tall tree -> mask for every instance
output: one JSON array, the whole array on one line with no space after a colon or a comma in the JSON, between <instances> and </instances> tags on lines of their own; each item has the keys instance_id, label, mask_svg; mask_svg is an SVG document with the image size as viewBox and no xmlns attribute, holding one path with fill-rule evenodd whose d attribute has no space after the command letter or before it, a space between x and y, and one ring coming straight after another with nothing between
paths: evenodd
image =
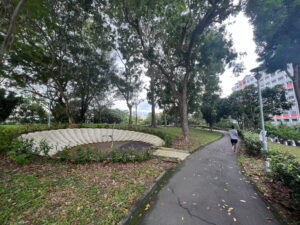
<instances>
[{"instance_id":1,"label":"tall tree","mask_svg":"<svg viewBox=\"0 0 300 225\"><path fill-rule=\"evenodd\" d=\"M223 21L230 15L239 10L240 6L233 3L236 1L228 0L213 1L211 0L192 1L182 0L154 0L150 1L128 0L112 1L118 14L116 17L122 21L124 25L132 30L139 40L141 48L141 52L148 61L159 68L171 87L173 97L178 101L180 111L181 125L184 138L187 142L189 136L188 119L188 84L195 69L195 65L202 62L203 57L202 52L198 50L202 44L203 36L212 29L214 25Z\"/></svg>"},{"instance_id":2,"label":"tall tree","mask_svg":"<svg viewBox=\"0 0 300 225\"><path fill-rule=\"evenodd\" d=\"M267 72L273 72L278 70L285 71L288 76L292 79L299 110L300 113L300 73L299 69L300 65L300 0L249 0L246 8L246 12L254 26L255 40L257 44L257 51L260 57L259 59L267 69Z\"/></svg>"},{"instance_id":3,"label":"tall tree","mask_svg":"<svg viewBox=\"0 0 300 225\"><path fill-rule=\"evenodd\" d=\"M69 123L74 123L72 112L71 102L81 99L81 121L83 119L87 106L90 102L93 95L102 89L103 77L108 77L107 72L109 64L106 59L109 49L109 37L110 27L103 24L107 23L99 11L102 5L88 1L77 1L73 0L61 1L40 0L44 13L38 13L34 19L30 17L26 18L26 23L15 36L15 43L7 59L7 64L4 73L8 78L12 80L12 85L19 86L33 92L45 98L49 98L58 105L64 109L68 117Z\"/></svg>"},{"instance_id":4,"label":"tall tree","mask_svg":"<svg viewBox=\"0 0 300 225\"><path fill-rule=\"evenodd\" d=\"M7 29L3 38L2 42L0 46L0 66L3 62L3 58L4 54L11 44L13 37L13 36L17 22L18 17L21 10L27 0L20 0L14 8L13 10L9 9L13 5L11 0L2 0L0 4L2 19L0 20L5 20L5 16L2 16L5 14L11 17L6 21L8 22L1 21L0 25L3 30L3 25L7 24ZM12 13L7 13L10 12Z\"/></svg>"},{"instance_id":5,"label":"tall tree","mask_svg":"<svg viewBox=\"0 0 300 225\"><path fill-rule=\"evenodd\" d=\"M16 107L21 103L21 98L16 96L14 92L11 92L7 93L5 89L0 89L0 122L2 122L6 120L11 114Z\"/></svg>"},{"instance_id":6,"label":"tall tree","mask_svg":"<svg viewBox=\"0 0 300 225\"><path fill-rule=\"evenodd\" d=\"M257 88L251 84L242 90L233 93L228 97L228 101L230 108L230 114L232 118L237 120L242 128L257 128L259 124L259 109ZM266 88L262 90L264 112L265 120L270 120L274 114L282 114L282 112L291 108L291 104L287 100L285 96L285 92L282 88L276 87L271 88ZM228 109L227 105L224 110Z\"/></svg>"},{"instance_id":7,"label":"tall tree","mask_svg":"<svg viewBox=\"0 0 300 225\"><path fill-rule=\"evenodd\" d=\"M115 49L120 61L122 65L117 73L112 75L111 81L113 85L117 87L117 95L122 97L126 102L127 106L129 110L129 125L132 125L132 109L138 99L142 84L141 76L142 72L142 59L139 53L138 49L137 40L135 36L127 29L118 24L119 26L116 32L118 37L115 41Z\"/></svg>"}]
</instances>

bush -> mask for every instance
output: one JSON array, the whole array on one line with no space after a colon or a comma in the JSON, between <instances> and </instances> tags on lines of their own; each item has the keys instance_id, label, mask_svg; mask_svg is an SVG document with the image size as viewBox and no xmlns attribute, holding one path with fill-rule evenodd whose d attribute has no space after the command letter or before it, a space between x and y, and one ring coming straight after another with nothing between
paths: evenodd
<instances>
[{"instance_id":1,"label":"bush","mask_svg":"<svg viewBox=\"0 0 300 225\"><path fill-rule=\"evenodd\" d=\"M270 123L266 123L266 128L268 136L272 136L280 138L284 140L290 140L288 139L296 140L300 140L300 133L298 130L297 132L297 127L292 127L285 125L281 124L283 125L276 126Z\"/></svg>"},{"instance_id":2,"label":"bush","mask_svg":"<svg viewBox=\"0 0 300 225\"><path fill-rule=\"evenodd\" d=\"M51 148L45 141L41 141L38 146L35 146L34 141L33 139L28 139L16 138L12 143L11 149L7 154L11 160L12 160L20 164L24 164L29 162L30 157L34 155L43 155L47 157L49 156L48 154L51 149Z\"/></svg>"},{"instance_id":3,"label":"bush","mask_svg":"<svg viewBox=\"0 0 300 225\"><path fill-rule=\"evenodd\" d=\"M242 137L246 147L246 150L247 154L254 156L256 156L260 154L263 146L258 134L250 132L243 131L241 137Z\"/></svg>"},{"instance_id":4,"label":"bush","mask_svg":"<svg viewBox=\"0 0 300 225\"><path fill-rule=\"evenodd\" d=\"M272 172L272 175L275 179L280 181L290 188L292 192L292 196L297 202L296 206L297 204L298 209L300 209L300 163L296 160L294 156L276 151L272 151L267 153L270 160Z\"/></svg>"},{"instance_id":5,"label":"bush","mask_svg":"<svg viewBox=\"0 0 300 225\"><path fill-rule=\"evenodd\" d=\"M131 162L141 161L149 159L153 156L150 150L142 150L128 149L124 150L118 149L114 149L110 151L106 150L104 150L94 147L89 147L89 146L85 149L79 146L72 152L67 149L64 150L57 155L61 159L69 161L73 163L78 163L99 162L103 162L103 161L116 163L114 162L120 162L124 163Z\"/></svg>"}]
</instances>

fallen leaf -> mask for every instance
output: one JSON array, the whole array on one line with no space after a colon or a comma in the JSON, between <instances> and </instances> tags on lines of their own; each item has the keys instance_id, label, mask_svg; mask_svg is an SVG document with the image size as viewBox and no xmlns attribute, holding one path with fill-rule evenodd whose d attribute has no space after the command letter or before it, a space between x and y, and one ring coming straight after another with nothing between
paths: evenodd
<instances>
[{"instance_id":1,"label":"fallen leaf","mask_svg":"<svg viewBox=\"0 0 300 225\"><path fill-rule=\"evenodd\" d=\"M194 202L191 204L194 205L194 206L198 204Z\"/></svg>"},{"instance_id":2,"label":"fallen leaf","mask_svg":"<svg viewBox=\"0 0 300 225\"><path fill-rule=\"evenodd\" d=\"M238 220L234 217L233 216L233 221L236 222Z\"/></svg>"},{"instance_id":3,"label":"fallen leaf","mask_svg":"<svg viewBox=\"0 0 300 225\"><path fill-rule=\"evenodd\" d=\"M246 201L244 200L240 200L240 202L246 203Z\"/></svg>"},{"instance_id":4,"label":"fallen leaf","mask_svg":"<svg viewBox=\"0 0 300 225\"><path fill-rule=\"evenodd\" d=\"M231 212L233 209L231 206L228 210L228 212Z\"/></svg>"}]
</instances>

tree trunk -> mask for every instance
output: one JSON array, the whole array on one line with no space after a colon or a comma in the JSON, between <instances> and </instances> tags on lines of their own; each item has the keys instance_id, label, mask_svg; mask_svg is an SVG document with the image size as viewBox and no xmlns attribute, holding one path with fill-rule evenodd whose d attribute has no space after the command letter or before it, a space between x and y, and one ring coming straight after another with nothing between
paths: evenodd
<instances>
[{"instance_id":1,"label":"tree trunk","mask_svg":"<svg viewBox=\"0 0 300 225\"><path fill-rule=\"evenodd\" d=\"M164 126L167 126L167 118L165 109L165 105L164 107L163 115L164 117Z\"/></svg>"},{"instance_id":2,"label":"tree trunk","mask_svg":"<svg viewBox=\"0 0 300 225\"><path fill-rule=\"evenodd\" d=\"M152 111L151 110L152 116L151 123L151 127L155 128L157 125L156 121L155 106L155 97L154 90L155 92L154 87L154 77L152 74L150 84L151 97L151 101Z\"/></svg>"},{"instance_id":3,"label":"tree trunk","mask_svg":"<svg viewBox=\"0 0 300 225\"><path fill-rule=\"evenodd\" d=\"M128 106L129 112L129 124L131 127L132 123L132 105L128 105L130 104L126 105Z\"/></svg>"},{"instance_id":4,"label":"tree trunk","mask_svg":"<svg viewBox=\"0 0 300 225\"><path fill-rule=\"evenodd\" d=\"M189 132L188 121L187 98L187 88L185 84L182 91L182 96L180 96L179 100L180 116L181 122L181 126L183 134L184 140L185 141L187 142L189 139Z\"/></svg>"},{"instance_id":5,"label":"tree trunk","mask_svg":"<svg viewBox=\"0 0 300 225\"><path fill-rule=\"evenodd\" d=\"M6 50L10 44L12 39L13 34L16 24L18 15L21 9L26 2L28 0L20 0L15 9L14 10L12 17L11 17L9 26L5 37L2 43L0 50L0 64L2 64L4 54Z\"/></svg>"},{"instance_id":6,"label":"tree trunk","mask_svg":"<svg viewBox=\"0 0 300 225\"><path fill-rule=\"evenodd\" d=\"M138 118L138 114L137 110L138 108L138 104L136 104L136 113L135 124L137 127Z\"/></svg>"},{"instance_id":7,"label":"tree trunk","mask_svg":"<svg viewBox=\"0 0 300 225\"><path fill-rule=\"evenodd\" d=\"M294 90L296 98L298 105L299 115L300 113L300 80L299 65L295 64L293 64L293 82Z\"/></svg>"},{"instance_id":8,"label":"tree trunk","mask_svg":"<svg viewBox=\"0 0 300 225\"><path fill-rule=\"evenodd\" d=\"M70 108L69 103L67 99L65 99L65 104L66 112L68 119L69 124L74 124L75 122L73 117L72 117Z\"/></svg>"}]
</instances>

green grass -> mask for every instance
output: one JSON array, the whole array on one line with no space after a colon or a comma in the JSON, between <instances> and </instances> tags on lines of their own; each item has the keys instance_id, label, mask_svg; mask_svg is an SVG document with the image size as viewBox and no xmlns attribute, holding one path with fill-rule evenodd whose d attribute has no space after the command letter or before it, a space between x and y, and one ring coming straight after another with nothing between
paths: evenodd
<instances>
[{"instance_id":1,"label":"green grass","mask_svg":"<svg viewBox=\"0 0 300 225\"><path fill-rule=\"evenodd\" d=\"M201 146L202 146L220 138L222 135L221 133L215 132L210 131L196 128L191 128L189 129L190 133L190 140L196 142L190 145L189 145L187 150L193 151ZM181 128L175 127L160 127L156 129L158 129L163 131L173 137L175 137L182 136L182 132Z\"/></svg>"},{"instance_id":2,"label":"green grass","mask_svg":"<svg viewBox=\"0 0 300 225\"><path fill-rule=\"evenodd\" d=\"M75 165L66 163L36 163L19 167L13 166L0 161L0 224L89 224L113 225L118 223L125 215L135 202L161 172L174 164L159 161L158 158L140 163L118 164L110 164L104 165L99 163L79 165Z\"/></svg>"},{"instance_id":3,"label":"green grass","mask_svg":"<svg viewBox=\"0 0 300 225\"><path fill-rule=\"evenodd\" d=\"M300 162L300 147L296 146L298 147L291 146L287 146L280 144L272 142L268 142L269 148L271 150L285 152L295 156Z\"/></svg>"}]
</instances>

